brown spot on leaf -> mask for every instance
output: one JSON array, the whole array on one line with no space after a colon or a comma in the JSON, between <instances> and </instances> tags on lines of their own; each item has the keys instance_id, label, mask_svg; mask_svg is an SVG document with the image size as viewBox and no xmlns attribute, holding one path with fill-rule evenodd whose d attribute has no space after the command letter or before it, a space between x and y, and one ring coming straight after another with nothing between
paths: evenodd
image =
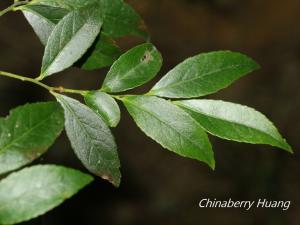
<instances>
[{"instance_id":1,"label":"brown spot on leaf","mask_svg":"<svg viewBox=\"0 0 300 225\"><path fill-rule=\"evenodd\" d=\"M153 60L153 56L152 56L150 51L146 51L142 59L143 60L141 61L146 63Z\"/></svg>"}]
</instances>

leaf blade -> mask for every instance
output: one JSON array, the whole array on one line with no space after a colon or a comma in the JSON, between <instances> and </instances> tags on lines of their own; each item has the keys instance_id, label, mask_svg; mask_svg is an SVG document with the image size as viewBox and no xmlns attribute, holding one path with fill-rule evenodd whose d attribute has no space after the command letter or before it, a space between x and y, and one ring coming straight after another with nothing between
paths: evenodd
<instances>
[{"instance_id":1,"label":"leaf blade","mask_svg":"<svg viewBox=\"0 0 300 225\"><path fill-rule=\"evenodd\" d=\"M119 0L99 0L99 6L101 10L102 14L102 18L104 22L103 32L109 36L113 38L119 38L124 36L131 35L139 36L147 40L149 39L149 35L145 23L139 15L130 5L123 1Z\"/></svg>"},{"instance_id":2,"label":"leaf blade","mask_svg":"<svg viewBox=\"0 0 300 225\"><path fill-rule=\"evenodd\" d=\"M103 120L92 110L78 101L63 95L54 94L58 101L64 109L65 113L65 124L67 135L77 156L86 168L92 173L102 178L111 182L114 186L119 187L121 176L119 169L120 169L120 163L117 151L117 147L111 132Z\"/></svg>"},{"instance_id":3,"label":"leaf blade","mask_svg":"<svg viewBox=\"0 0 300 225\"><path fill-rule=\"evenodd\" d=\"M97 91L90 91L84 96L86 104L100 116L107 124L107 125L111 127L115 127L119 124L121 115L120 109L116 101L109 95L103 92Z\"/></svg>"},{"instance_id":4,"label":"leaf blade","mask_svg":"<svg viewBox=\"0 0 300 225\"><path fill-rule=\"evenodd\" d=\"M137 12L128 4L122 0L59 0L36 0L28 4L38 4L50 6L63 8L71 11L76 10L94 5L101 14L101 17L103 21L103 32L107 35L112 38L118 38L123 37L129 35L133 35L141 37L147 40L149 39L149 35L146 27L144 22Z\"/></svg>"},{"instance_id":5,"label":"leaf blade","mask_svg":"<svg viewBox=\"0 0 300 225\"><path fill-rule=\"evenodd\" d=\"M69 11L65 9L51 6L43 5L26 5L21 8L24 15L43 45L46 45L50 35L52 32L55 26ZM91 47L87 51L74 65L81 68L85 70L91 70L100 69L106 67L111 66L116 59L121 55L121 51L113 39L112 39L103 33L100 34L98 36Z\"/></svg>"},{"instance_id":6,"label":"leaf blade","mask_svg":"<svg viewBox=\"0 0 300 225\"><path fill-rule=\"evenodd\" d=\"M52 145L63 129L64 123L64 118L62 109L58 103L54 102L49 102L47 103L41 103L29 104L17 108L11 111L9 117L0 119L0 174L3 174L19 168L31 162L43 154Z\"/></svg>"},{"instance_id":7,"label":"leaf blade","mask_svg":"<svg viewBox=\"0 0 300 225\"><path fill-rule=\"evenodd\" d=\"M190 58L181 63L169 72L153 87L149 93L149 95L154 95L162 97L175 98L188 98L199 97L214 93L228 86L238 79L247 74L259 68L258 64L248 57L239 53L227 51L218 51L216 52L204 53Z\"/></svg>"},{"instance_id":8,"label":"leaf blade","mask_svg":"<svg viewBox=\"0 0 300 225\"><path fill-rule=\"evenodd\" d=\"M66 16L56 25L51 34L49 38L46 46L42 64L41 75L42 78L49 76L53 74L61 71L71 66L84 55L84 54L93 43L100 31L102 24L99 20L98 13L92 8L86 8L88 9L72 11Z\"/></svg>"},{"instance_id":9,"label":"leaf blade","mask_svg":"<svg viewBox=\"0 0 300 225\"><path fill-rule=\"evenodd\" d=\"M70 11L72 11L88 7L98 2L100 0L35 0L28 3L30 5L37 5L35 4L50 6L54 7L58 7L66 9Z\"/></svg>"},{"instance_id":10,"label":"leaf blade","mask_svg":"<svg viewBox=\"0 0 300 225\"><path fill-rule=\"evenodd\" d=\"M111 1L105 0L99 1L89 0L91 1L81 0L76 1L72 0L42 0L38 1L33 1L21 7L21 9L25 17L43 44L46 45L48 39L56 24L68 13L75 10L81 10L88 7L95 8L99 13L99 20L104 21L100 39L96 40L86 53L75 65L86 70L94 70L109 66L119 57L121 53L119 48L114 42L113 38L129 35L135 35L148 39L149 35L144 30L141 26L143 22L139 16L131 7L122 1L118 0Z\"/></svg>"},{"instance_id":11,"label":"leaf blade","mask_svg":"<svg viewBox=\"0 0 300 225\"><path fill-rule=\"evenodd\" d=\"M41 5L24 5L21 9L25 17L44 46L45 45L46 45L49 37L54 29L56 24L66 15L67 15L69 11L65 9L56 7Z\"/></svg>"},{"instance_id":12,"label":"leaf blade","mask_svg":"<svg viewBox=\"0 0 300 225\"><path fill-rule=\"evenodd\" d=\"M93 45L87 52L75 65L80 67L85 70L94 70L99 69L110 66L114 63L114 61L118 59L118 58L121 54L121 52L120 48L116 45L115 41L106 35L102 33L101 32L100 37L98 37Z\"/></svg>"},{"instance_id":13,"label":"leaf blade","mask_svg":"<svg viewBox=\"0 0 300 225\"><path fill-rule=\"evenodd\" d=\"M131 49L120 57L112 66L105 79L101 90L114 93L119 92L125 91L139 86L147 82L153 78L159 71L161 67L162 63L162 57L158 50L150 43L145 43L147 44L142 44Z\"/></svg>"},{"instance_id":14,"label":"leaf blade","mask_svg":"<svg viewBox=\"0 0 300 225\"><path fill-rule=\"evenodd\" d=\"M144 133L167 149L182 156L198 160L207 163L214 170L215 164L212 148L208 138L206 134L200 126L185 112L168 101L152 96L129 96L121 99L125 105L131 116L132 116L136 123Z\"/></svg>"},{"instance_id":15,"label":"leaf blade","mask_svg":"<svg viewBox=\"0 0 300 225\"><path fill-rule=\"evenodd\" d=\"M92 177L75 170L58 166L46 165L48 166L33 166L12 174L0 182L0 224L13 224L29 220L43 214L57 206L78 192L82 188L90 183L93 179Z\"/></svg>"},{"instance_id":16,"label":"leaf blade","mask_svg":"<svg viewBox=\"0 0 300 225\"><path fill-rule=\"evenodd\" d=\"M255 144L266 144L281 148L287 151L292 152L291 148L288 144L282 137L274 125L262 114L251 108L244 106L228 102L212 100L187 100L185 101L179 101L175 103L187 112L206 130L212 134L225 139Z\"/></svg>"}]
</instances>

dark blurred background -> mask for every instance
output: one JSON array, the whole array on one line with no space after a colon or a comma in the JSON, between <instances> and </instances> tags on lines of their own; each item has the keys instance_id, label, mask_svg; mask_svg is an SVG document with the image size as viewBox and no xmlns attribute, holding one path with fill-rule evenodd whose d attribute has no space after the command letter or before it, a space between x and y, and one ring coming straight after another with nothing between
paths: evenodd
<instances>
[{"instance_id":1,"label":"dark blurred background","mask_svg":"<svg viewBox=\"0 0 300 225\"><path fill-rule=\"evenodd\" d=\"M29 224L60 225L74 224L95 225L107 224L114 225L197 225L201 224L222 225L298 225L300 220L300 161L299 157L300 111L300 0L294 0L159 0L138 0L130 2L140 13L145 20L152 35L152 41L164 55L164 65L160 76L187 57L203 52L225 49L242 52L251 56L261 64L262 69L240 80L229 88L209 97L213 99L221 99L251 106L266 114L276 125L295 150L294 156L272 147L229 142L211 137L216 155L217 166L216 171L212 171L206 166L196 161L182 158L162 148L139 131L123 107L123 116L120 126L113 131L117 139L122 166L123 179L121 187L117 189L99 179L70 200L49 213L35 220ZM31 28L20 13L11 13L0 18L0 69L30 76L34 76L39 73L43 48ZM26 102L42 101L51 99L48 93L38 87L1 77L0 86L0 116L6 116L10 109ZM292 200L291 208L285 212L279 209L254 209L247 211L240 209L200 209L197 204L201 198L216 198L220 200L231 198L235 200L257 200L262 197L272 200ZM85 72L73 68L47 79L49 84L81 89L92 88L96 89L100 86L106 71ZM52 163L75 167L84 170L74 155L64 133L49 152L34 163ZM125 50L140 40L130 38L119 41ZM139 93L149 89L155 81L139 89ZM0 7L4 8L10 1L1 0Z\"/></svg>"}]
</instances>

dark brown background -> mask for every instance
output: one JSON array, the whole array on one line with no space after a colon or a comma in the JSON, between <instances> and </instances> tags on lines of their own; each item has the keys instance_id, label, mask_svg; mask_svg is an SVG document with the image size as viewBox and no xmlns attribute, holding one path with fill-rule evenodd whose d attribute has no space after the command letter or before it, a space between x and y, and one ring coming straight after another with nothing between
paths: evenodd
<instances>
[{"instance_id":1,"label":"dark brown background","mask_svg":"<svg viewBox=\"0 0 300 225\"><path fill-rule=\"evenodd\" d=\"M140 132L124 110L122 121L119 127L113 131L116 137L122 164L123 181L120 189L116 189L99 179L72 199L46 215L35 220L31 224L60 225L73 224L96 225L104 224L117 225L136 225L140 224L175 225L218 224L231 225L246 224L257 225L298 225L300 220L300 184L299 143L300 125L299 121L300 99L300 0L251 0L140 0L131 2L144 18L152 34L153 42L161 51L164 57L164 65L160 76L187 57L202 52L225 49L243 52L253 57L262 65L262 69L242 79L227 89L209 97L213 99L221 99L251 106L266 114L277 126L293 147L296 153L292 155L271 147L233 143L212 137L217 161L217 167L214 173L208 167L195 161L182 158L163 149ZM42 46L20 13L12 13L0 18L0 69L30 76L38 75L43 50ZM1 77L0 86L0 114L5 116L11 108L24 103L50 99L50 95L38 87ZM206 197L222 199L249 200L256 200L260 198L291 200L292 204L288 212L277 209L254 209L248 212L241 209L198 209L199 200ZM70 69L46 80L50 84L76 88L99 88L106 71L85 72L74 69ZM35 163L56 163L83 169L73 153L64 134L45 156ZM137 42L132 39L121 40L122 45L126 48ZM0 5L2 9L10 1L1 0ZM145 91L150 88L151 84L137 90Z\"/></svg>"}]
</instances>

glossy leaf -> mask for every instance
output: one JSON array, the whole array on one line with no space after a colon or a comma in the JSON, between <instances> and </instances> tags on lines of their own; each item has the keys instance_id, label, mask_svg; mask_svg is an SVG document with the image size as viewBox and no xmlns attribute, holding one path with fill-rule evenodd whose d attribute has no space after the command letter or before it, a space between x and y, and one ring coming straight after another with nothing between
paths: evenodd
<instances>
[{"instance_id":1,"label":"glossy leaf","mask_svg":"<svg viewBox=\"0 0 300 225\"><path fill-rule=\"evenodd\" d=\"M64 126L64 118L63 111L59 104L55 102L49 102L45 103L38 103L21 106L11 111L9 117L0 119L0 175L19 168L31 162L39 157L50 147L61 132Z\"/></svg>"},{"instance_id":2,"label":"glossy leaf","mask_svg":"<svg viewBox=\"0 0 300 225\"><path fill-rule=\"evenodd\" d=\"M90 183L93 179L92 177L75 170L58 166L48 165L43 166L36 166L24 169L18 172L12 174L0 182L0 224L13 224L23 222L41 215L57 206L78 192L82 188Z\"/></svg>"},{"instance_id":3,"label":"glossy leaf","mask_svg":"<svg viewBox=\"0 0 300 225\"><path fill-rule=\"evenodd\" d=\"M228 86L238 79L247 74L259 68L256 62L243 54L227 51L218 51L198 55L188 59L174 68L153 87L149 94L162 97L175 98L190 98L203 96L214 93Z\"/></svg>"},{"instance_id":4,"label":"glossy leaf","mask_svg":"<svg viewBox=\"0 0 300 225\"><path fill-rule=\"evenodd\" d=\"M45 77L61 71L71 66L79 59L80 59L87 50L93 43L100 31L101 25L98 14L94 9L89 8L87 9L78 11L74 11L70 13L61 20L55 27L50 36L46 46L42 64L41 77Z\"/></svg>"},{"instance_id":5,"label":"glossy leaf","mask_svg":"<svg viewBox=\"0 0 300 225\"><path fill-rule=\"evenodd\" d=\"M211 100L188 100L184 101L179 101L175 103L187 112L205 129L212 134L225 139L256 144L266 144L278 147L288 151L292 152L291 148L281 136L276 128L265 116L253 109L248 107L228 102Z\"/></svg>"},{"instance_id":6,"label":"glossy leaf","mask_svg":"<svg viewBox=\"0 0 300 225\"><path fill-rule=\"evenodd\" d=\"M93 70L111 66L114 62L121 55L121 51L117 45L116 45L115 41L104 34L102 33L97 39L93 45L77 64L83 69L88 70Z\"/></svg>"},{"instance_id":7,"label":"glossy leaf","mask_svg":"<svg viewBox=\"0 0 300 225\"><path fill-rule=\"evenodd\" d=\"M117 38L129 35L134 35L142 37L145 39L149 39L149 35L143 20L141 18L135 11L132 7L122 0L98 0L99 8L101 12L104 25L103 26L103 32L109 36L113 38Z\"/></svg>"},{"instance_id":8,"label":"glossy leaf","mask_svg":"<svg viewBox=\"0 0 300 225\"><path fill-rule=\"evenodd\" d=\"M117 147L111 132L103 120L92 110L78 101L63 95L55 94L57 99L63 107L65 111L65 124L67 135L76 154L81 161L88 170L96 175L108 180L116 186L119 186L121 175L119 170L120 164L117 151Z\"/></svg>"},{"instance_id":9,"label":"glossy leaf","mask_svg":"<svg viewBox=\"0 0 300 225\"><path fill-rule=\"evenodd\" d=\"M182 156L202 161L208 164L211 168L215 167L214 155L208 137L199 124L195 121L184 111L170 102L160 98L151 96L130 96L122 98L122 100L136 123L140 128L147 135L163 146L165 148Z\"/></svg>"},{"instance_id":10,"label":"glossy leaf","mask_svg":"<svg viewBox=\"0 0 300 225\"><path fill-rule=\"evenodd\" d=\"M108 92L120 92L128 90L139 86L151 80L159 71L161 67L162 63L162 59L161 55L157 49L150 43L146 43L138 46L130 50L124 54L113 64L104 81L102 88L103 91Z\"/></svg>"},{"instance_id":11,"label":"glossy leaf","mask_svg":"<svg viewBox=\"0 0 300 225\"><path fill-rule=\"evenodd\" d=\"M55 26L64 16L68 14L69 11L65 9L56 7L41 5L24 5L26 6L22 6L22 11L25 17L36 33L43 45L46 45L49 37Z\"/></svg>"},{"instance_id":12,"label":"glossy leaf","mask_svg":"<svg viewBox=\"0 0 300 225\"><path fill-rule=\"evenodd\" d=\"M108 126L112 127L116 127L119 124L120 120L120 109L116 101L109 95L105 93L98 91L91 91L85 95L85 101L88 106L92 109L106 122Z\"/></svg>"}]
</instances>

